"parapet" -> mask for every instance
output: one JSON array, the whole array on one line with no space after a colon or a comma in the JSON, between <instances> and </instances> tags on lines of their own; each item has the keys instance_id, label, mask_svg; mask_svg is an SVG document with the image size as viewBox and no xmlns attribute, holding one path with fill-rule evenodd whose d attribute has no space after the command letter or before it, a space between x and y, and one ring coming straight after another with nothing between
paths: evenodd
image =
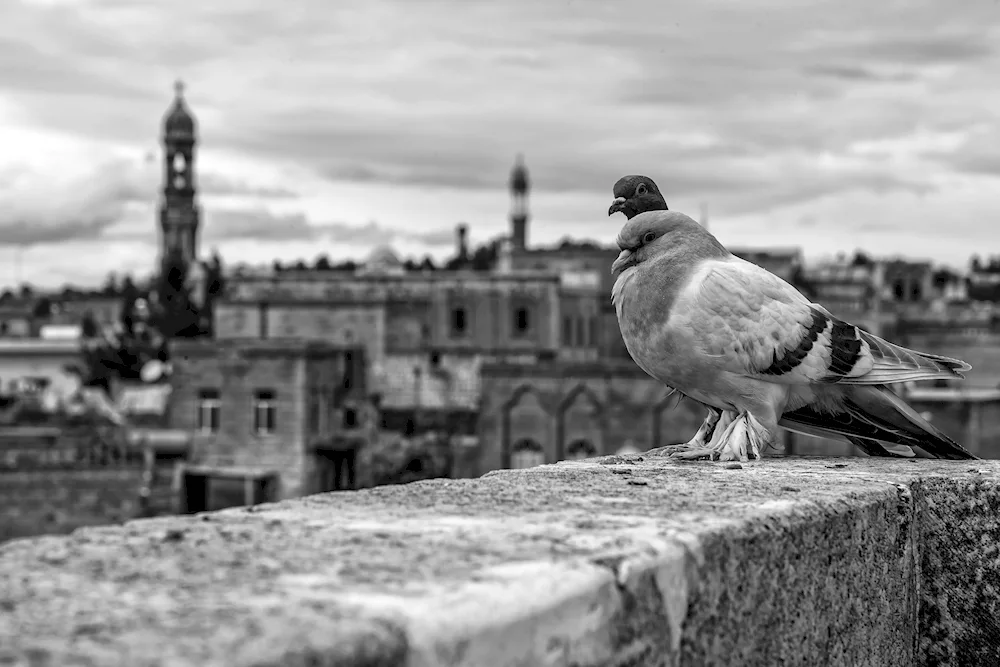
<instances>
[{"instance_id":1,"label":"parapet","mask_svg":"<svg viewBox=\"0 0 1000 667\"><path fill-rule=\"evenodd\" d=\"M740 464L683 463L629 454L490 474L475 480L440 480L340 493L192 516L132 521L122 526L80 529L69 536L16 540L0 546L0 664L421 666L606 665L1000 665L1000 462L970 461L792 458Z\"/></svg>"}]
</instances>

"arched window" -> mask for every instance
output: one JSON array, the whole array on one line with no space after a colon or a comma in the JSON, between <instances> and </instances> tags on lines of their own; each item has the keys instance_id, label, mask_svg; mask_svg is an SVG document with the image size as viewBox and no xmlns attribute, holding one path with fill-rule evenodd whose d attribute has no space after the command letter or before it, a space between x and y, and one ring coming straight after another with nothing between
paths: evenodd
<instances>
[{"instance_id":1,"label":"arched window","mask_svg":"<svg viewBox=\"0 0 1000 667\"><path fill-rule=\"evenodd\" d=\"M544 451L540 444L531 439L522 439L513 445L511 457L511 468L515 469L528 468L544 464L545 460Z\"/></svg>"},{"instance_id":2,"label":"arched window","mask_svg":"<svg viewBox=\"0 0 1000 667\"><path fill-rule=\"evenodd\" d=\"M596 447L592 443L585 439L577 439L569 444L566 451L567 459L571 460L589 458L597 455Z\"/></svg>"}]
</instances>

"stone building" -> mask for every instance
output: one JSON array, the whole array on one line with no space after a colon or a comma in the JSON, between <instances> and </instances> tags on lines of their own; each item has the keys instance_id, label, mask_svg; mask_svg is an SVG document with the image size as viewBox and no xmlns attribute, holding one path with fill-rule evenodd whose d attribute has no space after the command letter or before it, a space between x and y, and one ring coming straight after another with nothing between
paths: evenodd
<instances>
[{"instance_id":1,"label":"stone building","mask_svg":"<svg viewBox=\"0 0 1000 667\"><path fill-rule=\"evenodd\" d=\"M667 388L645 375L633 362L604 360L590 363L553 362L528 366L489 364L482 368L482 402L478 425L478 440L457 458L456 476L476 476L497 468L525 467L577 457L612 454L622 450L634 451L688 440L704 419L703 408L689 401L678 402L676 397L667 397Z\"/></svg>"},{"instance_id":2,"label":"stone building","mask_svg":"<svg viewBox=\"0 0 1000 667\"><path fill-rule=\"evenodd\" d=\"M364 348L369 391L380 394L388 428L407 430L406 424L416 425L418 412L424 421L465 414L460 430L470 433L479 398L479 367L484 361L499 360L528 363L557 356L560 346L559 276L548 272L527 271L503 275L469 271L404 272L394 256L382 249L358 272L284 272L278 276L232 278L226 299L216 306L215 332L219 340L311 340Z\"/></svg>"},{"instance_id":3,"label":"stone building","mask_svg":"<svg viewBox=\"0 0 1000 667\"><path fill-rule=\"evenodd\" d=\"M364 349L352 346L338 346L317 341L315 340L180 341L173 344L173 391L167 417L169 427L192 433L190 463L218 469L222 474L239 468L248 479L250 472L274 474L280 482L268 492L272 500L344 488L355 450L364 443L357 435L364 427L358 416L367 400Z\"/></svg>"}]
</instances>

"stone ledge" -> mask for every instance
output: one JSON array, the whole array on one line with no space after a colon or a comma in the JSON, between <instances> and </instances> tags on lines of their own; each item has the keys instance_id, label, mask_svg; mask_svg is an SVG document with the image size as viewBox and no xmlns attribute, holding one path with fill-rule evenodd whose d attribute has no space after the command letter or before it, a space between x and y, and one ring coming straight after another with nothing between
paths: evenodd
<instances>
[{"instance_id":1,"label":"stone ledge","mask_svg":"<svg viewBox=\"0 0 1000 667\"><path fill-rule=\"evenodd\" d=\"M337 494L201 515L134 521L123 526L81 529L69 536L19 540L0 546L0 664L103 665L464 665L701 665L848 664L853 665L1000 664L1000 462L899 461L872 459L768 459L741 467L617 456L488 475L478 480L441 480Z\"/></svg>"}]
</instances>

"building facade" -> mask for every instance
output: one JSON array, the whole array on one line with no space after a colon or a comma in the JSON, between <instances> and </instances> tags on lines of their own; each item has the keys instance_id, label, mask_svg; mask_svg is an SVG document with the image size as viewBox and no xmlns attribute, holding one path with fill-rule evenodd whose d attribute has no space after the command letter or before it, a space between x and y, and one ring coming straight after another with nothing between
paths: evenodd
<instances>
[{"instance_id":1,"label":"building facade","mask_svg":"<svg viewBox=\"0 0 1000 667\"><path fill-rule=\"evenodd\" d=\"M359 272L284 272L280 276L233 278L226 299L216 306L215 332L218 340L308 340L363 347L368 364L368 389L381 395L383 409L390 411L476 411L479 399L479 368L484 361L503 360L530 363L557 356L560 348L560 285L558 275L535 271L504 275L465 271L404 272L393 270L392 260L383 253Z\"/></svg>"},{"instance_id":2,"label":"building facade","mask_svg":"<svg viewBox=\"0 0 1000 667\"><path fill-rule=\"evenodd\" d=\"M280 481L271 499L292 497L342 488L345 482L340 475L334 480L332 470L347 476L353 451L364 443L354 436L363 427L358 417L366 400L364 349L357 347L341 347L310 340L252 340L248 341L184 341L173 344L172 355L174 371L170 381L174 388L168 412L168 427L192 433L190 463L225 470L239 469L276 475Z\"/></svg>"}]
</instances>

